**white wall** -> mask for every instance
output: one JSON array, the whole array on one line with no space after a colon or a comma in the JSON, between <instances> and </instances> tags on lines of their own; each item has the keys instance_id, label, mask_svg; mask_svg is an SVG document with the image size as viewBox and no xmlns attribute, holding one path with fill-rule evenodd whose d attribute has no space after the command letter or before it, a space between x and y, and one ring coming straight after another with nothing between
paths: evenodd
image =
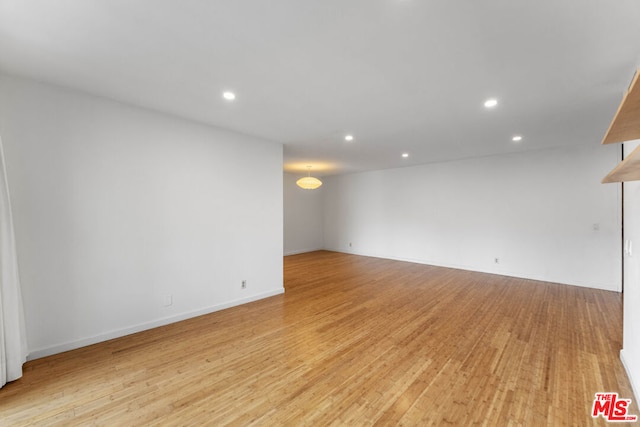
<instances>
[{"instance_id":1,"label":"white wall","mask_svg":"<svg viewBox=\"0 0 640 427\"><path fill-rule=\"evenodd\" d=\"M31 359L283 292L282 263L283 243L282 146L99 98L21 79L0 75L0 130L4 142L13 209ZM247 280L247 289L241 289L241 280ZM173 305L165 306L170 295Z\"/></svg>"},{"instance_id":2,"label":"white wall","mask_svg":"<svg viewBox=\"0 0 640 427\"><path fill-rule=\"evenodd\" d=\"M619 185L601 185L600 180L618 163L619 153L615 147L597 147L590 148L565 148L522 153L331 177L325 180L325 245L327 249L533 279L619 291L621 280L621 247Z\"/></svg>"},{"instance_id":3,"label":"white wall","mask_svg":"<svg viewBox=\"0 0 640 427\"><path fill-rule=\"evenodd\" d=\"M302 178L304 174L299 175L284 173L283 183L284 205L284 255L289 255L323 249L324 245L323 238L324 211L323 206L323 186L315 190L306 190L299 188L296 184L297 179Z\"/></svg>"},{"instance_id":4,"label":"white wall","mask_svg":"<svg viewBox=\"0 0 640 427\"><path fill-rule=\"evenodd\" d=\"M631 242L631 252L625 251L624 288L624 309L623 318L624 322L623 333L623 349L620 354L635 393L636 403L640 397L640 181L624 182L624 213L625 241ZM638 145L638 141L624 144L625 157Z\"/></svg>"}]
</instances>

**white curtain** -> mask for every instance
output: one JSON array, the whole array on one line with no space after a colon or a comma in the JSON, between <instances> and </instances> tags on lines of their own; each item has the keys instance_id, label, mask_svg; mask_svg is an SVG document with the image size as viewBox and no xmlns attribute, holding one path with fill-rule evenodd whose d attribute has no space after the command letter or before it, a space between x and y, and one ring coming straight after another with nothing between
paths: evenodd
<instances>
[{"instance_id":1,"label":"white curtain","mask_svg":"<svg viewBox=\"0 0 640 427\"><path fill-rule=\"evenodd\" d=\"M17 258L8 186L2 142L0 138L0 387L11 381L18 379L22 376L22 366L26 360L27 352L24 317L18 271Z\"/></svg>"}]
</instances>

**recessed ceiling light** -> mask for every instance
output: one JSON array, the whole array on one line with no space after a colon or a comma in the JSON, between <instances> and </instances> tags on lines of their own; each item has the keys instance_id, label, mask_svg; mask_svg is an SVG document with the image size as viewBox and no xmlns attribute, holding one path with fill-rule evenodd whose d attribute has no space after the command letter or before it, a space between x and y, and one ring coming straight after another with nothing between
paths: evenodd
<instances>
[{"instance_id":1,"label":"recessed ceiling light","mask_svg":"<svg viewBox=\"0 0 640 427\"><path fill-rule=\"evenodd\" d=\"M498 102L497 99L493 98L492 98L485 101L484 106L487 108L492 108L496 106L497 106Z\"/></svg>"},{"instance_id":2,"label":"recessed ceiling light","mask_svg":"<svg viewBox=\"0 0 640 427\"><path fill-rule=\"evenodd\" d=\"M512 141L517 142L521 141L522 140L522 136L518 135L516 135L512 137Z\"/></svg>"},{"instance_id":3,"label":"recessed ceiling light","mask_svg":"<svg viewBox=\"0 0 640 427\"><path fill-rule=\"evenodd\" d=\"M236 96L233 92L227 91L223 93L223 97L227 100L233 100L237 97Z\"/></svg>"},{"instance_id":4,"label":"recessed ceiling light","mask_svg":"<svg viewBox=\"0 0 640 427\"><path fill-rule=\"evenodd\" d=\"M351 134L347 135L343 138L347 141L353 141L354 139L353 135L349 135Z\"/></svg>"},{"instance_id":5,"label":"recessed ceiling light","mask_svg":"<svg viewBox=\"0 0 640 427\"><path fill-rule=\"evenodd\" d=\"M408 158L409 156L409 154L407 153L403 153L402 156L404 158Z\"/></svg>"}]
</instances>

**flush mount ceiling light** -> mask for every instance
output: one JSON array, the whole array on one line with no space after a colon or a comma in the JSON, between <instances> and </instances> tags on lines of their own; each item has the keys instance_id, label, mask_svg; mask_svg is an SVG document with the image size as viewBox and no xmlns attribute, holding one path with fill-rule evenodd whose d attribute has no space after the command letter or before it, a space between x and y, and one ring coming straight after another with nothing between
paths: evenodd
<instances>
[{"instance_id":1,"label":"flush mount ceiling light","mask_svg":"<svg viewBox=\"0 0 640 427\"><path fill-rule=\"evenodd\" d=\"M407 153L403 153L402 156L404 158L408 158L409 156L409 154Z\"/></svg>"},{"instance_id":2,"label":"flush mount ceiling light","mask_svg":"<svg viewBox=\"0 0 640 427\"><path fill-rule=\"evenodd\" d=\"M304 189L311 190L316 189L322 185L322 183L319 179L310 176L310 172L311 166L307 166L308 170L308 176L306 177L301 178L296 181L296 183L299 187Z\"/></svg>"},{"instance_id":3,"label":"flush mount ceiling light","mask_svg":"<svg viewBox=\"0 0 640 427\"><path fill-rule=\"evenodd\" d=\"M497 99L493 98L489 99L488 99L484 102L484 106L487 108L492 108L496 106L497 106L498 102Z\"/></svg>"},{"instance_id":4,"label":"flush mount ceiling light","mask_svg":"<svg viewBox=\"0 0 640 427\"><path fill-rule=\"evenodd\" d=\"M222 96L223 96L224 99L231 101L231 100L235 100L236 96L233 92L228 91L224 91Z\"/></svg>"},{"instance_id":5,"label":"flush mount ceiling light","mask_svg":"<svg viewBox=\"0 0 640 427\"><path fill-rule=\"evenodd\" d=\"M522 140L522 136L518 135L516 135L512 137L512 141L517 142L521 141Z\"/></svg>"},{"instance_id":6,"label":"flush mount ceiling light","mask_svg":"<svg viewBox=\"0 0 640 427\"><path fill-rule=\"evenodd\" d=\"M343 138L347 141L353 141L354 139L353 135L349 135L351 134L347 135Z\"/></svg>"}]
</instances>

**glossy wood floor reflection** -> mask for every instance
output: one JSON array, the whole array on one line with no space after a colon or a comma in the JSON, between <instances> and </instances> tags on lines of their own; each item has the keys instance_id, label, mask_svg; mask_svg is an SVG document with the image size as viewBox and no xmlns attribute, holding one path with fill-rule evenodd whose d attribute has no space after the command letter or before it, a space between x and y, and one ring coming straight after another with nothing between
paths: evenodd
<instances>
[{"instance_id":1,"label":"glossy wood floor reflection","mask_svg":"<svg viewBox=\"0 0 640 427\"><path fill-rule=\"evenodd\" d=\"M268 425L468 425L474 423L489 425L605 425L603 419L593 420L589 414L596 391L618 392L622 397L634 398L618 357L621 346L621 296L616 293L328 252L319 252L285 257L286 294L160 328L28 363L24 377L0 390L0 425ZM635 401L631 413L638 413Z\"/></svg>"}]
</instances>

